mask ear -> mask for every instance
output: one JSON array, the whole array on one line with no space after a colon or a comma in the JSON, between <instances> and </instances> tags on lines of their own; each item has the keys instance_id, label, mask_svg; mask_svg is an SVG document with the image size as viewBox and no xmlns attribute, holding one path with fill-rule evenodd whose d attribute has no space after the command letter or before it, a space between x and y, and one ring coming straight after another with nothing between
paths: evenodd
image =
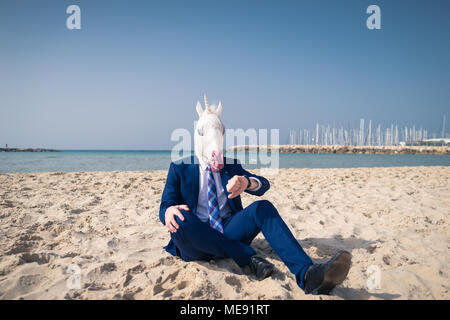
<instances>
[{"instance_id":1,"label":"mask ear","mask_svg":"<svg viewBox=\"0 0 450 320\"><path fill-rule=\"evenodd\" d=\"M220 100L219 103L219 104L215 112L216 112L217 116L220 116L222 112L222 105Z\"/></svg>"},{"instance_id":2,"label":"mask ear","mask_svg":"<svg viewBox=\"0 0 450 320\"><path fill-rule=\"evenodd\" d=\"M198 101L196 106L196 110L199 116L200 118L203 112L203 110L199 101Z\"/></svg>"}]
</instances>

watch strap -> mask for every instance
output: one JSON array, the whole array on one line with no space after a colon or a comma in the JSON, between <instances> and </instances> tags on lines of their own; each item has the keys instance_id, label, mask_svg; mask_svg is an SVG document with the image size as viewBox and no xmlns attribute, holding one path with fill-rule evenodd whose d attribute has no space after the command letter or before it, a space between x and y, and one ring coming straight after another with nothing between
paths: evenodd
<instances>
[{"instance_id":1,"label":"watch strap","mask_svg":"<svg viewBox=\"0 0 450 320\"><path fill-rule=\"evenodd\" d=\"M244 176L248 182L248 187L247 185L246 190L250 188L251 184L251 182L250 178L246 175L244 175Z\"/></svg>"}]
</instances>

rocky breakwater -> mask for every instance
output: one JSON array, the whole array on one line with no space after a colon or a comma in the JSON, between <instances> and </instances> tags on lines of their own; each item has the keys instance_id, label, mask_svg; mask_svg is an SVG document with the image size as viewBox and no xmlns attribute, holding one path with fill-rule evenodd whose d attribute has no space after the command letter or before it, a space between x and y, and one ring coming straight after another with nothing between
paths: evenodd
<instances>
[{"instance_id":1,"label":"rocky breakwater","mask_svg":"<svg viewBox=\"0 0 450 320\"><path fill-rule=\"evenodd\" d=\"M0 148L0 152L59 152L59 150L52 149L34 148Z\"/></svg>"},{"instance_id":2,"label":"rocky breakwater","mask_svg":"<svg viewBox=\"0 0 450 320\"><path fill-rule=\"evenodd\" d=\"M293 153L323 153L346 154L425 154L450 155L450 147L446 146L344 146L336 145L332 146L312 145L248 145L244 146L234 146L227 150L230 152L268 152Z\"/></svg>"}]
</instances>

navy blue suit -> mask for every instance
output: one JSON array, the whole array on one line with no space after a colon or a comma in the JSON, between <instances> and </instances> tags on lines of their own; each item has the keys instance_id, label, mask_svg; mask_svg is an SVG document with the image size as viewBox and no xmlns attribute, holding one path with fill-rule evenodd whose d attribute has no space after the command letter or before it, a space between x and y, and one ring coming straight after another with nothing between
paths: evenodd
<instances>
[{"instance_id":1,"label":"navy blue suit","mask_svg":"<svg viewBox=\"0 0 450 320\"><path fill-rule=\"evenodd\" d=\"M176 233L171 233L171 240L165 248L172 255L181 257L184 261L207 260L225 258L232 258L239 266L244 267L250 263L250 257L256 253L250 246L251 242L261 231L272 248L296 277L298 285L303 289L303 280L304 274L312 262L303 250L282 219L273 205L267 200L256 201L244 209L241 200L240 196L227 200L233 214L223 221L224 234L210 227L208 223L202 222L196 215L199 190L199 166L194 156L179 161L171 163L162 197L159 214L161 222L165 225L165 212L168 207L175 205L186 204L190 210L180 210L184 217L184 221L176 217L179 228ZM246 191L251 195L262 196L270 187L269 181L263 177L255 175L243 169L236 159L225 158L224 168L220 172L222 183L227 196L226 185L229 179L236 175L245 175L259 179L261 186L257 191Z\"/></svg>"}]
</instances>

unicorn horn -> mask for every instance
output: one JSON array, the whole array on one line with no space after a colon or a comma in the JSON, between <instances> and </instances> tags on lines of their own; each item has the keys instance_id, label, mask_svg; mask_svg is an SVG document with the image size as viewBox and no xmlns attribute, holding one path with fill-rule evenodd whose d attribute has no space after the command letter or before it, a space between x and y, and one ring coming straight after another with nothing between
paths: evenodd
<instances>
[{"instance_id":1,"label":"unicorn horn","mask_svg":"<svg viewBox=\"0 0 450 320\"><path fill-rule=\"evenodd\" d=\"M206 110L211 111L211 109L210 109L206 95L205 93L204 96L204 101L206 109Z\"/></svg>"}]
</instances>

